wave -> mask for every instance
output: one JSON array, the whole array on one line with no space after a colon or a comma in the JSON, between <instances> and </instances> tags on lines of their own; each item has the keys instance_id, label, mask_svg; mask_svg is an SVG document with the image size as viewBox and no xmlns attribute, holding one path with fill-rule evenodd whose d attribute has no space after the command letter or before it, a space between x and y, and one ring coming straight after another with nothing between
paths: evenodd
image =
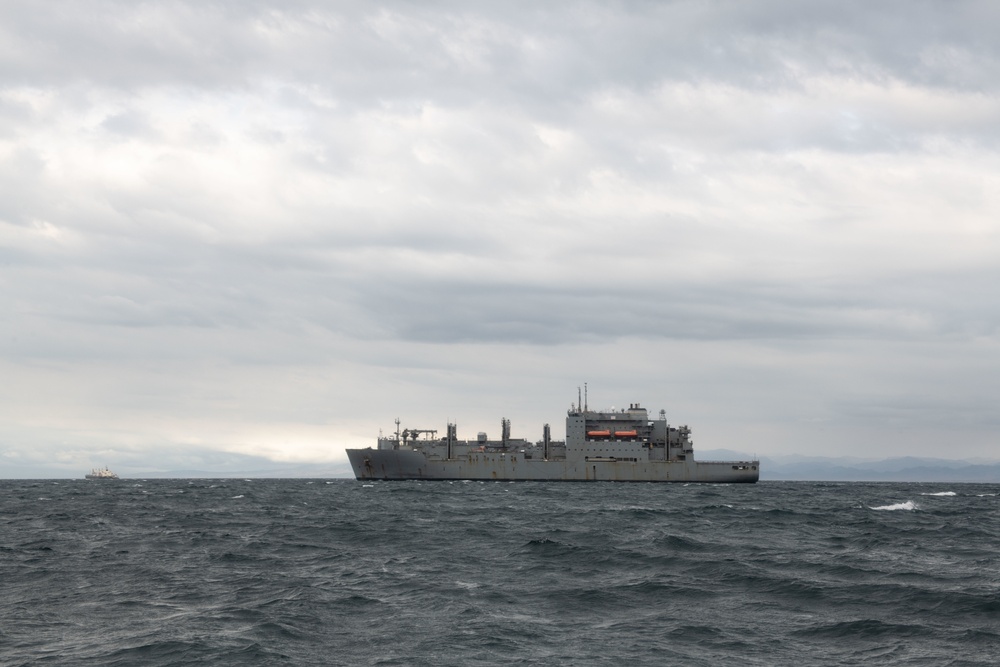
<instances>
[{"instance_id":1,"label":"wave","mask_svg":"<svg viewBox=\"0 0 1000 667\"><path fill-rule=\"evenodd\" d=\"M909 499L908 501L896 504L874 507L870 507L870 509L878 511L885 511L906 510L910 511L919 509L918 505Z\"/></svg>"},{"instance_id":2,"label":"wave","mask_svg":"<svg viewBox=\"0 0 1000 667\"><path fill-rule=\"evenodd\" d=\"M950 497L957 495L956 492L948 491L943 492L929 493L922 493L919 495L926 496Z\"/></svg>"},{"instance_id":3,"label":"wave","mask_svg":"<svg viewBox=\"0 0 1000 667\"><path fill-rule=\"evenodd\" d=\"M683 551L700 552L710 550L712 546L702 541L690 536L686 536L678 534L667 534L655 537L653 542L656 546L667 549L671 552L676 551Z\"/></svg>"},{"instance_id":4,"label":"wave","mask_svg":"<svg viewBox=\"0 0 1000 667\"><path fill-rule=\"evenodd\" d=\"M792 631L795 634L814 637L823 637L837 639L848 639L885 637L896 638L906 636L919 636L926 633L926 628L920 625L912 624L888 623L875 619L860 619L862 620L844 621L829 623L821 623L805 629Z\"/></svg>"}]
</instances>

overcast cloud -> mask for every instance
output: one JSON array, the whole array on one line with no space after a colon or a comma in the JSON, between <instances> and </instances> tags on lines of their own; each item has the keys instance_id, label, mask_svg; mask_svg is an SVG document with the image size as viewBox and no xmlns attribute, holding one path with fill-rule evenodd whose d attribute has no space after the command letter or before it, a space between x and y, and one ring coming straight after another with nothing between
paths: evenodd
<instances>
[{"instance_id":1,"label":"overcast cloud","mask_svg":"<svg viewBox=\"0 0 1000 667\"><path fill-rule=\"evenodd\" d=\"M330 465L345 463L344 446L366 446L398 416L410 427L496 432L502 415L513 419L515 435L536 438L547 421L558 435L578 385L588 381L592 407L641 403L693 428L697 447L775 454L996 457L1000 396L1000 52L1000 9L991 2L676 2L526 3L7 2L0 6L0 478L48 467L75 476L104 463L124 473L217 464L231 453Z\"/></svg>"}]
</instances>

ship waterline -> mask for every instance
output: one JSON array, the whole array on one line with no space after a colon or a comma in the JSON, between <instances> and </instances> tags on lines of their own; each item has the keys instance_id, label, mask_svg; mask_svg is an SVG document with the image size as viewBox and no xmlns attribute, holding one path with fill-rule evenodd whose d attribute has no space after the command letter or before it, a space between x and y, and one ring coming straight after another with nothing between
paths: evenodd
<instances>
[{"instance_id":1,"label":"ship waterline","mask_svg":"<svg viewBox=\"0 0 1000 667\"><path fill-rule=\"evenodd\" d=\"M690 427L670 427L662 410L659 419L650 420L645 408L633 403L628 410L592 410L574 405L567 413L565 441L551 441L549 424L544 425L542 439L536 442L510 437L510 421L501 420L501 439L491 441L483 432L474 440L458 440L456 424L447 424L446 437L436 438L437 430L417 429L399 430L399 420L394 435L379 438L377 448L347 449L347 455L358 480L413 480L584 481L753 483L759 480L759 461L695 461Z\"/></svg>"}]
</instances>

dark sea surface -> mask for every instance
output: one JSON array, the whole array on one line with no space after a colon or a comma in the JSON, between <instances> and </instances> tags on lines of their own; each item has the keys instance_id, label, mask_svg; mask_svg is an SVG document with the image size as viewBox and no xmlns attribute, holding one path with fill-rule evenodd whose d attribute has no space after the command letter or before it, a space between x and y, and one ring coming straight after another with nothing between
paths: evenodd
<instances>
[{"instance_id":1,"label":"dark sea surface","mask_svg":"<svg viewBox=\"0 0 1000 667\"><path fill-rule=\"evenodd\" d=\"M122 480L114 481L0 481L0 665L236 665L259 664L322 665L996 665L1000 654L1000 485L770 482L735 486L595 483L362 482L343 480Z\"/></svg>"}]
</instances>

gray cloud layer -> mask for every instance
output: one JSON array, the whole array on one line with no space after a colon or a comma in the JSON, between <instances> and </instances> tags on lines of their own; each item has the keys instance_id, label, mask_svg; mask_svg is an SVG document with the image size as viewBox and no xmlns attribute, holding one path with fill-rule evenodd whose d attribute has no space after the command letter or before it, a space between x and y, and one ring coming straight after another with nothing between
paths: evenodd
<instances>
[{"instance_id":1,"label":"gray cloud layer","mask_svg":"<svg viewBox=\"0 0 1000 667\"><path fill-rule=\"evenodd\" d=\"M0 12L0 371L6 377L0 446L11 465L51 458L76 466L165 447L198 447L294 460L340 457L339 444L361 444L400 410L434 421L469 414L473 431L505 408L554 425L578 382L588 380L612 401L666 402L718 447L749 438L758 452L937 453L942 441L971 456L993 453L997 366L1000 164L998 157L998 11L991 3L600 3L472 5L465 3L82 3L7 3Z\"/></svg>"}]
</instances>

